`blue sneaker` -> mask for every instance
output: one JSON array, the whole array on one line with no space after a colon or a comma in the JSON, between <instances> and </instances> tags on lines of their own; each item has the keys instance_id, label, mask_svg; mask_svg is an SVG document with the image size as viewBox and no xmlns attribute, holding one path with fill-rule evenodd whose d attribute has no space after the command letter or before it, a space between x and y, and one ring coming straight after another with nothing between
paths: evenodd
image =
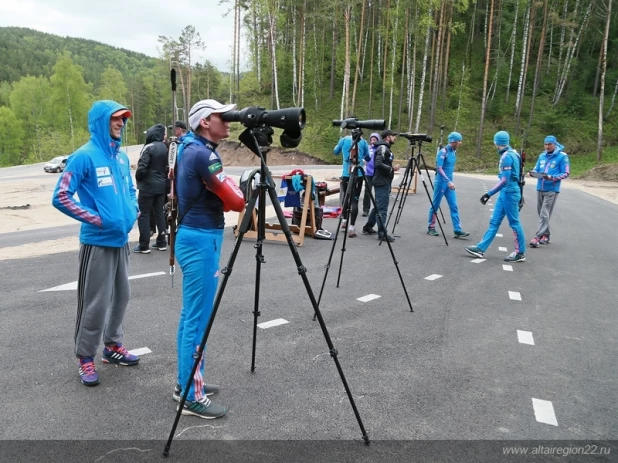
<instances>
[{"instance_id":1,"label":"blue sneaker","mask_svg":"<svg viewBox=\"0 0 618 463\"><path fill-rule=\"evenodd\" d=\"M138 356L131 354L120 344L116 344L112 346L106 346L103 351L102 358L102 363L113 363L122 365L127 366L132 366L138 364L140 360Z\"/></svg>"},{"instance_id":2,"label":"blue sneaker","mask_svg":"<svg viewBox=\"0 0 618 463\"><path fill-rule=\"evenodd\" d=\"M79 371L80 379L83 384L87 386L96 386L99 382L99 378L98 374L95 369L94 360L91 356L87 358L79 358Z\"/></svg>"}]
</instances>

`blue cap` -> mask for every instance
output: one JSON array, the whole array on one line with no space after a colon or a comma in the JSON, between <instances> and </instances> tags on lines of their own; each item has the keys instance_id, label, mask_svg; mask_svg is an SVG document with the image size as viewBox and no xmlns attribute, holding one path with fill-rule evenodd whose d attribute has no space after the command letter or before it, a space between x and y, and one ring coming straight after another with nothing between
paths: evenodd
<instances>
[{"instance_id":1,"label":"blue cap","mask_svg":"<svg viewBox=\"0 0 618 463\"><path fill-rule=\"evenodd\" d=\"M510 137L507 131L498 131L494 136L494 144L495 144L499 146L509 146L510 142Z\"/></svg>"},{"instance_id":2,"label":"blue cap","mask_svg":"<svg viewBox=\"0 0 618 463\"><path fill-rule=\"evenodd\" d=\"M453 132L448 135L448 142L457 142L462 141L462 135L458 132Z\"/></svg>"},{"instance_id":3,"label":"blue cap","mask_svg":"<svg viewBox=\"0 0 618 463\"><path fill-rule=\"evenodd\" d=\"M549 135L544 139L544 143L547 143L558 144L558 142L555 136L551 135Z\"/></svg>"}]
</instances>

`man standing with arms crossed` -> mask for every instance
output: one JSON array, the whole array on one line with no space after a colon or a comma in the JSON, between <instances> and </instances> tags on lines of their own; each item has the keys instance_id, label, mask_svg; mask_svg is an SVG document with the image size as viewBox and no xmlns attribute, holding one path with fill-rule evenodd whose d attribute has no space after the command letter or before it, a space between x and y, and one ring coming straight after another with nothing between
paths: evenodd
<instances>
[{"instance_id":1,"label":"man standing with arms crossed","mask_svg":"<svg viewBox=\"0 0 618 463\"><path fill-rule=\"evenodd\" d=\"M434 236L439 236L439 233L435 230L436 212L440 207L442 197L446 197L449 208L454 229L454 236L457 238L470 236L468 232L462 231L459 216L453 176L456 162L456 149L462 144L462 135L457 132L452 132L448 137L448 145L438 151L436 158L436 178L432 206L429 210L429 217L427 234Z\"/></svg>"},{"instance_id":2,"label":"man standing with arms crossed","mask_svg":"<svg viewBox=\"0 0 618 463\"><path fill-rule=\"evenodd\" d=\"M60 177L53 194L52 204L63 213L81 222L80 239L77 318L75 332L75 354L78 358L80 381L87 386L96 386L99 382L99 376L95 368L94 360L102 335L105 346L102 355L102 362L129 366L138 364L140 358L131 354L122 346L123 336L122 323L130 296L130 288L128 278L129 255L128 236L137 218L139 210L131 174L129 160L125 153L120 151L122 130L131 114L127 108L115 101L103 100L94 103L88 114L88 125L91 136L90 140L69 157L66 168ZM77 192L79 202L74 198Z\"/></svg>"},{"instance_id":3,"label":"man standing with arms crossed","mask_svg":"<svg viewBox=\"0 0 618 463\"><path fill-rule=\"evenodd\" d=\"M221 159L216 150L218 142L229 136L229 122L222 121L221 114L237 108L235 104L224 105L214 100L209 99L198 102L190 109L189 122L195 137L187 142L176 164L176 190L178 198L178 212L179 222L176 235L175 254L183 273L182 306L177 337L178 365L177 383L172 399L179 401L188 382L194 363L194 355L201 342L213 312L213 305L218 283L219 265L224 229L224 212L232 210L239 212L245 207L244 196L233 180L224 173ZM204 383L205 350L195 373L182 411L182 415L191 415L206 419L215 419L227 414L227 407L212 403L207 396L218 392L219 386Z\"/></svg>"},{"instance_id":4,"label":"man standing with arms crossed","mask_svg":"<svg viewBox=\"0 0 618 463\"><path fill-rule=\"evenodd\" d=\"M537 180L537 209L539 217L539 227L530 243L531 247L536 248L540 245L548 244L550 239L550 234L549 223L560 189L561 181L567 178L570 174L570 165L568 155L561 150L564 148L557 140L555 136L551 135L545 138L544 143L545 151L539 155L533 172L544 175Z\"/></svg>"}]
</instances>

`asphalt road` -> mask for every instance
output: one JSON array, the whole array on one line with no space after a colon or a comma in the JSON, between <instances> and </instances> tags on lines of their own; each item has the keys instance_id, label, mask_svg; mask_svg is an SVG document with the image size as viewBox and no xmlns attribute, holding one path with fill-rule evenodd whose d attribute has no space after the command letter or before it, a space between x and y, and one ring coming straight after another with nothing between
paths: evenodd
<instances>
[{"instance_id":1,"label":"asphalt road","mask_svg":"<svg viewBox=\"0 0 618 463\"><path fill-rule=\"evenodd\" d=\"M449 244L425 234L428 202L423 189L408 198L396 233L402 236L391 245L396 259L372 237L362 236L347 240L340 287L336 288L343 233L337 242L320 309L371 444L367 449L360 440L362 434L335 366L287 245L264 245L259 323L282 318L289 323L257 331L256 372L250 373L256 264L254 242L243 241L208 343L206 380L222 385L222 392L213 399L231 407L225 419L208 421L182 416L171 453L180 462L192 455L217 456L212 461L231 461L224 441L241 441L233 450L240 461L411 461L504 461L503 443L582 442L602 445L618 436L618 398L616 290L618 206L573 189L561 193L552 220L552 243L527 252L527 261L504 271L502 258L513 250L512 234L505 220L483 263L474 263L462 248L479 240L487 227L491 206L478 203L487 181L459 177L456 182L463 227L472 234L468 240L454 240L449 218L445 227ZM77 279L77 252L42 257L0 262L0 329L1 439L21 441L0 443L0 454L15 461L72 461L156 461L173 424L176 403L170 400L176 373L176 330L181 301L181 275L171 289L169 275L132 280L132 297L124 325L126 347L150 349L137 367L116 367L97 363L102 383L93 389L80 385L73 350L76 291L39 292ZM298 250L317 299L333 242L307 239ZM168 271L167 253L155 252L148 255L131 254L131 275ZM528 242L537 225L534 187L528 186L522 218ZM586 459L550 461L615 461L618 449L614 440L610 455L586 455ZM221 262L226 264L235 243L228 229ZM394 264L396 260L415 311L410 311ZM218 441L204 447L191 445L194 440ZM325 219L325 228L334 230L337 220ZM357 299L372 294L381 296L365 303ZM47 440L84 441L64 445ZM508 292L519 293L521 300L511 299Z\"/></svg>"}]
</instances>

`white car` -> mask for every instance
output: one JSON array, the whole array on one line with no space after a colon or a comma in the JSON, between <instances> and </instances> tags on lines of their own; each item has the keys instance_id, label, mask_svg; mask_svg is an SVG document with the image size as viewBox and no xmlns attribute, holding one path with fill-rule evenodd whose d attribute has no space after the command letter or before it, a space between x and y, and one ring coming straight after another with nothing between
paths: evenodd
<instances>
[{"instance_id":1,"label":"white car","mask_svg":"<svg viewBox=\"0 0 618 463\"><path fill-rule=\"evenodd\" d=\"M63 171L66 166L67 161L69 156L59 156L54 158L50 161L44 165L44 172L53 172L58 173Z\"/></svg>"}]
</instances>

